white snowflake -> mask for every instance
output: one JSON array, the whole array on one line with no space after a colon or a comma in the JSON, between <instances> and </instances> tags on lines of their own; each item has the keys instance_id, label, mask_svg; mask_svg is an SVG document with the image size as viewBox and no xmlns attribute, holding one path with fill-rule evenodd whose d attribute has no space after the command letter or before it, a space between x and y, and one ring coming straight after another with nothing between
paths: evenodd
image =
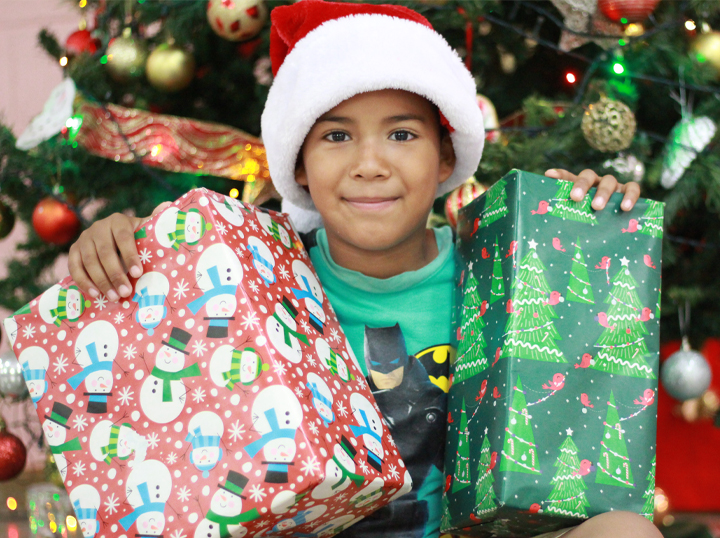
<instances>
[{"instance_id":1,"label":"white snowflake","mask_svg":"<svg viewBox=\"0 0 720 538\"><path fill-rule=\"evenodd\" d=\"M309 422L308 425L308 427L313 435L317 435L318 433L318 427L315 422Z\"/></svg>"},{"instance_id":2,"label":"white snowflake","mask_svg":"<svg viewBox=\"0 0 720 538\"><path fill-rule=\"evenodd\" d=\"M174 289L174 294L175 298L184 298L189 290L189 284L182 278L177 284Z\"/></svg>"},{"instance_id":3,"label":"white snowflake","mask_svg":"<svg viewBox=\"0 0 720 538\"><path fill-rule=\"evenodd\" d=\"M280 362L275 362L274 365L274 371L277 375L281 375L279 376L285 375L286 371L286 365Z\"/></svg>"},{"instance_id":4,"label":"white snowflake","mask_svg":"<svg viewBox=\"0 0 720 538\"><path fill-rule=\"evenodd\" d=\"M278 271L281 278L285 279L289 279L289 272L285 266L281 264L281 265L278 266Z\"/></svg>"},{"instance_id":5,"label":"white snowflake","mask_svg":"<svg viewBox=\"0 0 720 538\"><path fill-rule=\"evenodd\" d=\"M86 469L85 466L84 462L80 461L79 461L74 464L74 466L73 471L76 476L83 476Z\"/></svg>"},{"instance_id":6,"label":"white snowflake","mask_svg":"<svg viewBox=\"0 0 720 538\"><path fill-rule=\"evenodd\" d=\"M157 433L155 432L151 432L147 437L147 441L149 446L153 449L157 448L157 447L159 443L159 437Z\"/></svg>"},{"instance_id":7,"label":"white snowflake","mask_svg":"<svg viewBox=\"0 0 720 538\"><path fill-rule=\"evenodd\" d=\"M390 444L392 447L396 447L396 445L392 437L388 437L388 440Z\"/></svg>"},{"instance_id":8,"label":"white snowflake","mask_svg":"<svg viewBox=\"0 0 720 538\"><path fill-rule=\"evenodd\" d=\"M203 355L207 350L205 343L201 340L196 340L193 345L193 353L197 356L199 357Z\"/></svg>"},{"instance_id":9,"label":"white snowflake","mask_svg":"<svg viewBox=\"0 0 720 538\"><path fill-rule=\"evenodd\" d=\"M313 355L308 355L306 359L306 362L311 366L315 366L316 362L316 361Z\"/></svg>"},{"instance_id":10,"label":"white snowflake","mask_svg":"<svg viewBox=\"0 0 720 538\"><path fill-rule=\"evenodd\" d=\"M337 495L332 496L334 497L332 498L338 500L336 501L341 501L345 499L347 497L347 493L341 493Z\"/></svg>"},{"instance_id":11,"label":"white snowflake","mask_svg":"<svg viewBox=\"0 0 720 538\"><path fill-rule=\"evenodd\" d=\"M239 258L245 257L244 256L244 252L242 248L238 247L236 247L235 250L235 252Z\"/></svg>"},{"instance_id":12,"label":"white snowflake","mask_svg":"<svg viewBox=\"0 0 720 538\"><path fill-rule=\"evenodd\" d=\"M126 360L130 360L134 359L137 352L136 348L131 344L127 345L124 350L124 355Z\"/></svg>"},{"instance_id":13,"label":"white snowflake","mask_svg":"<svg viewBox=\"0 0 720 538\"><path fill-rule=\"evenodd\" d=\"M300 322L300 325L303 331L307 333L310 329L310 325L308 324L306 320L302 319Z\"/></svg>"},{"instance_id":14,"label":"white snowflake","mask_svg":"<svg viewBox=\"0 0 720 538\"><path fill-rule=\"evenodd\" d=\"M56 360L54 364L54 369L55 373L60 374L64 373L67 368L68 362L68 358L67 360L62 353Z\"/></svg>"},{"instance_id":15,"label":"white snowflake","mask_svg":"<svg viewBox=\"0 0 720 538\"><path fill-rule=\"evenodd\" d=\"M109 496L105 502L106 510L109 514L113 514L118 511L118 507L120 503L119 499L115 497L114 493Z\"/></svg>"},{"instance_id":16,"label":"white snowflake","mask_svg":"<svg viewBox=\"0 0 720 538\"><path fill-rule=\"evenodd\" d=\"M258 227L257 223L253 220L251 220L249 224L249 226L254 230L252 231L257 231Z\"/></svg>"},{"instance_id":17,"label":"white snowflake","mask_svg":"<svg viewBox=\"0 0 720 538\"><path fill-rule=\"evenodd\" d=\"M187 502L190 498L191 497L191 493L190 489L186 486L183 486L178 492L178 499L183 502Z\"/></svg>"},{"instance_id":18,"label":"white snowflake","mask_svg":"<svg viewBox=\"0 0 720 538\"><path fill-rule=\"evenodd\" d=\"M259 288L257 283L253 280L250 280L248 284L249 287L253 293L257 293Z\"/></svg>"},{"instance_id":19,"label":"white snowflake","mask_svg":"<svg viewBox=\"0 0 720 538\"><path fill-rule=\"evenodd\" d=\"M397 480L399 477L399 473L395 465L393 464L389 464L389 472L392 479Z\"/></svg>"},{"instance_id":20,"label":"white snowflake","mask_svg":"<svg viewBox=\"0 0 720 538\"><path fill-rule=\"evenodd\" d=\"M300 387L296 387L294 390L294 391L298 398L302 398L303 396L303 392L301 388Z\"/></svg>"},{"instance_id":21,"label":"white snowflake","mask_svg":"<svg viewBox=\"0 0 720 538\"><path fill-rule=\"evenodd\" d=\"M167 457L166 460L166 461L168 465L172 465L176 463L177 461L177 456L174 452L170 452Z\"/></svg>"},{"instance_id":22,"label":"white snowflake","mask_svg":"<svg viewBox=\"0 0 720 538\"><path fill-rule=\"evenodd\" d=\"M125 317L123 313L117 313L114 319L114 323L117 324L122 324L125 319Z\"/></svg>"},{"instance_id":23,"label":"white snowflake","mask_svg":"<svg viewBox=\"0 0 720 538\"><path fill-rule=\"evenodd\" d=\"M243 321L241 323L246 330L253 330L258 328L260 324L260 321L254 311L252 311L243 317Z\"/></svg>"},{"instance_id":24,"label":"white snowflake","mask_svg":"<svg viewBox=\"0 0 720 538\"><path fill-rule=\"evenodd\" d=\"M369 468L364 460L360 460L359 465L360 468L363 474L367 474L369 470Z\"/></svg>"},{"instance_id":25,"label":"white snowflake","mask_svg":"<svg viewBox=\"0 0 720 538\"><path fill-rule=\"evenodd\" d=\"M86 418L81 414L77 415L76 415L73 422L73 426L76 430L80 431L84 431L84 429L88 426Z\"/></svg>"},{"instance_id":26,"label":"white snowflake","mask_svg":"<svg viewBox=\"0 0 720 538\"><path fill-rule=\"evenodd\" d=\"M129 386L125 386L120 389L119 394L119 399L122 405L127 406L132 399L133 401L133 396L134 392L130 388Z\"/></svg>"},{"instance_id":27,"label":"white snowflake","mask_svg":"<svg viewBox=\"0 0 720 538\"><path fill-rule=\"evenodd\" d=\"M357 375L356 380L361 390L364 390L366 387L367 389L367 384L365 380L362 376L358 376Z\"/></svg>"},{"instance_id":28,"label":"white snowflake","mask_svg":"<svg viewBox=\"0 0 720 538\"><path fill-rule=\"evenodd\" d=\"M217 230L221 235L225 235L227 233L227 229L225 225L221 222L217 222L216 221L215 226Z\"/></svg>"},{"instance_id":29,"label":"white snowflake","mask_svg":"<svg viewBox=\"0 0 720 538\"><path fill-rule=\"evenodd\" d=\"M152 254L149 249L145 248L139 253L141 261L142 264L146 264L149 263L152 258Z\"/></svg>"},{"instance_id":30,"label":"white snowflake","mask_svg":"<svg viewBox=\"0 0 720 538\"><path fill-rule=\"evenodd\" d=\"M107 298L103 295L100 295L95 299L94 303L97 308L102 311L106 306L108 302Z\"/></svg>"},{"instance_id":31,"label":"white snowflake","mask_svg":"<svg viewBox=\"0 0 720 538\"><path fill-rule=\"evenodd\" d=\"M35 328L30 324L23 329L23 336L27 339L28 339L34 336L35 332Z\"/></svg>"},{"instance_id":32,"label":"white snowflake","mask_svg":"<svg viewBox=\"0 0 720 538\"><path fill-rule=\"evenodd\" d=\"M347 409L342 401L339 401L337 405L338 414L342 417L346 417L348 413Z\"/></svg>"},{"instance_id":33,"label":"white snowflake","mask_svg":"<svg viewBox=\"0 0 720 538\"><path fill-rule=\"evenodd\" d=\"M197 403L202 403L204 400L206 395L204 389L200 387L197 387L193 392L193 393L192 397L196 404Z\"/></svg>"},{"instance_id":34,"label":"white snowflake","mask_svg":"<svg viewBox=\"0 0 720 538\"><path fill-rule=\"evenodd\" d=\"M231 426L230 431L230 437L233 441L242 440L243 438L243 434L245 433L245 429L244 424L241 423L240 420L236 420Z\"/></svg>"},{"instance_id":35,"label":"white snowflake","mask_svg":"<svg viewBox=\"0 0 720 538\"><path fill-rule=\"evenodd\" d=\"M316 472L320 472L320 463L317 459L317 457L313 455L306 460L302 462L302 472L307 476L311 476L309 475L315 476Z\"/></svg>"},{"instance_id":36,"label":"white snowflake","mask_svg":"<svg viewBox=\"0 0 720 538\"><path fill-rule=\"evenodd\" d=\"M331 334L329 338L331 340L335 341L339 343L341 339L341 337L338 331L334 328L331 329Z\"/></svg>"},{"instance_id":37,"label":"white snowflake","mask_svg":"<svg viewBox=\"0 0 720 538\"><path fill-rule=\"evenodd\" d=\"M170 538L185 538L186 535L182 533L182 530L180 529L176 529L170 536Z\"/></svg>"},{"instance_id":38,"label":"white snowflake","mask_svg":"<svg viewBox=\"0 0 720 538\"><path fill-rule=\"evenodd\" d=\"M258 484L254 484L251 488L249 497L254 501L261 502L265 496L267 496L263 487Z\"/></svg>"}]
</instances>

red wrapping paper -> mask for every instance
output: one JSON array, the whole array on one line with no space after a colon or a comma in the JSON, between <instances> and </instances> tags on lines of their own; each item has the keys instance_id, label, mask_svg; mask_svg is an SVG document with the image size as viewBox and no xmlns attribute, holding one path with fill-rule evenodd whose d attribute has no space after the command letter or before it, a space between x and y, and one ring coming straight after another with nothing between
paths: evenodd
<instances>
[{"instance_id":1,"label":"red wrapping paper","mask_svg":"<svg viewBox=\"0 0 720 538\"><path fill-rule=\"evenodd\" d=\"M318 281L305 250L286 215L261 210L203 188L189 192L135 233L144 272L134 283L134 296L114 304L102 297L89 301L67 277L4 322L21 365L49 446L53 452L85 538L168 537L222 538L261 534L331 536L408 491L412 484L348 343Z\"/></svg>"}]
</instances>

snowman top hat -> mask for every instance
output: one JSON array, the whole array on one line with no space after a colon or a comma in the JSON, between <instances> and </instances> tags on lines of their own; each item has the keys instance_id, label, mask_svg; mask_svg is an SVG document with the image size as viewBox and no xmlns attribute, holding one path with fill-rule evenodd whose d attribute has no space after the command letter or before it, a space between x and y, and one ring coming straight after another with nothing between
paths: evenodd
<instances>
[{"instance_id":1,"label":"snowman top hat","mask_svg":"<svg viewBox=\"0 0 720 538\"><path fill-rule=\"evenodd\" d=\"M356 454L357 453L355 448L351 445L348 439L344 436L342 436L341 439L340 445L350 457L353 460Z\"/></svg>"},{"instance_id":2,"label":"snowman top hat","mask_svg":"<svg viewBox=\"0 0 720 538\"><path fill-rule=\"evenodd\" d=\"M304 0L295 4L273 8L271 16L270 54L274 77L261 120L262 134L273 184L282 196L284 212L317 213L309 193L295 182L296 161L305 138L318 118L342 102L358 94L387 89L405 90L424 97L438 107L441 121L449 130L456 158L455 168L450 178L438 187L437 196L452 191L476 172L484 146L484 130L482 114L477 103L475 81L456 52L422 15L402 6L325 2L321 0Z\"/></svg>"},{"instance_id":3,"label":"snowman top hat","mask_svg":"<svg viewBox=\"0 0 720 538\"><path fill-rule=\"evenodd\" d=\"M246 499L246 497L242 495L242 493L249 480L246 476L232 470L229 471L224 485L220 485L219 487L224 489L229 492L238 496L242 499Z\"/></svg>"},{"instance_id":4,"label":"snowman top hat","mask_svg":"<svg viewBox=\"0 0 720 538\"><path fill-rule=\"evenodd\" d=\"M172 348L185 354L186 355L190 355L186 350L187 345L192 335L188 332L182 329L175 327L173 327L168 341L162 341L162 344Z\"/></svg>"},{"instance_id":5,"label":"snowman top hat","mask_svg":"<svg viewBox=\"0 0 720 538\"><path fill-rule=\"evenodd\" d=\"M67 423L72 413L72 409L69 407L59 402L55 402L53 405L52 410L50 415L45 415L45 418L52 421L69 430L70 428Z\"/></svg>"}]
</instances>

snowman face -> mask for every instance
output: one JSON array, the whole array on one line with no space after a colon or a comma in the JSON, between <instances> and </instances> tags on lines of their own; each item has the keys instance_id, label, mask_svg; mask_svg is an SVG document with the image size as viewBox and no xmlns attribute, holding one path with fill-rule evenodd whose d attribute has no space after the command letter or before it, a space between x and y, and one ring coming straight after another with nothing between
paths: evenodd
<instances>
[{"instance_id":1,"label":"snowman face","mask_svg":"<svg viewBox=\"0 0 720 538\"><path fill-rule=\"evenodd\" d=\"M156 326L163 319L165 312L165 307L162 305L154 305L152 306L147 306L143 307L138 310L138 319L141 324L145 326L150 325Z\"/></svg>"},{"instance_id":2,"label":"snowman face","mask_svg":"<svg viewBox=\"0 0 720 538\"><path fill-rule=\"evenodd\" d=\"M84 537L85 538L92 538L98 531L98 521L94 519L83 519L79 521L81 531Z\"/></svg>"},{"instance_id":3,"label":"snowman face","mask_svg":"<svg viewBox=\"0 0 720 538\"><path fill-rule=\"evenodd\" d=\"M164 513L154 511L152 512L148 512L140 515L136 521L137 528L140 534L159 535L163 532L165 525L165 518Z\"/></svg>"},{"instance_id":4,"label":"snowman face","mask_svg":"<svg viewBox=\"0 0 720 538\"><path fill-rule=\"evenodd\" d=\"M355 462L345 450L339 445L335 445L334 450L334 455L343 466L349 471L354 472L355 470Z\"/></svg>"},{"instance_id":5,"label":"snowman face","mask_svg":"<svg viewBox=\"0 0 720 538\"><path fill-rule=\"evenodd\" d=\"M82 295L79 290L74 289L70 289L67 291L66 302L66 312L67 318L71 321L77 320L80 316L81 310L81 306L84 300Z\"/></svg>"},{"instance_id":6,"label":"snowman face","mask_svg":"<svg viewBox=\"0 0 720 538\"><path fill-rule=\"evenodd\" d=\"M45 392L46 382L43 380L31 380L26 382L30 396L35 402L42 397Z\"/></svg>"},{"instance_id":7,"label":"snowman face","mask_svg":"<svg viewBox=\"0 0 720 538\"><path fill-rule=\"evenodd\" d=\"M194 465L199 466L215 465L220 459L220 447L203 447L192 450L192 461Z\"/></svg>"},{"instance_id":8,"label":"snowman face","mask_svg":"<svg viewBox=\"0 0 720 538\"><path fill-rule=\"evenodd\" d=\"M113 384L112 372L103 370L91 373L85 378L85 385L89 392L96 393L108 393L112 390Z\"/></svg>"},{"instance_id":9,"label":"snowman face","mask_svg":"<svg viewBox=\"0 0 720 538\"><path fill-rule=\"evenodd\" d=\"M241 226L244 221L243 210L239 203L235 199L226 196L225 199L226 203L213 201L215 208L222 217L231 224L237 226Z\"/></svg>"},{"instance_id":10,"label":"snowman face","mask_svg":"<svg viewBox=\"0 0 720 538\"><path fill-rule=\"evenodd\" d=\"M267 266L259 261L254 259L253 264L255 268L263 279L265 281L268 283L275 283L275 276L271 268Z\"/></svg>"},{"instance_id":11,"label":"snowman face","mask_svg":"<svg viewBox=\"0 0 720 538\"><path fill-rule=\"evenodd\" d=\"M132 453L134 449L134 445L132 441L133 433L129 428L125 427L121 427L118 437L117 449L118 457L122 458L129 457Z\"/></svg>"},{"instance_id":12,"label":"snowman face","mask_svg":"<svg viewBox=\"0 0 720 538\"><path fill-rule=\"evenodd\" d=\"M185 234L186 242L190 244L198 242L202 237L203 228L202 223L201 215L193 211L187 213L185 223Z\"/></svg>"},{"instance_id":13,"label":"snowman face","mask_svg":"<svg viewBox=\"0 0 720 538\"><path fill-rule=\"evenodd\" d=\"M275 308L275 312L282 321L289 327L293 330L297 330L297 326L295 320L290 313L283 305L277 304Z\"/></svg>"},{"instance_id":14,"label":"snowman face","mask_svg":"<svg viewBox=\"0 0 720 538\"><path fill-rule=\"evenodd\" d=\"M182 369L185 363L185 354L178 350L166 345L160 347L156 356L156 364L161 369L170 372L176 372Z\"/></svg>"},{"instance_id":15,"label":"snowman face","mask_svg":"<svg viewBox=\"0 0 720 538\"><path fill-rule=\"evenodd\" d=\"M42 429L49 444L54 446L59 445L65 442L67 435L67 429L51 420L46 420L43 422Z\"/></svg>"},{"instance_id":16,"label":"snowman face","mask_svg":"<svg viewBox=\"0 0 720 538\"><path fill-rule=\"evenodd\" d=\"M381 458L384 456L384 451L382 446L380 442L375 438L368 434L362 435L363 441L367 449L377 455Z\"/></svg>"},{"instance_id":17,"label":"snowman face","mask_svg":"<svg viewBox=\"0 0 720 538\"><path fill-rule=\"evenodd\" d=\"M333 411L323 402L313 397L313 403L319 415L323 418L325 422L330 423L334 421Z\"/></svg>"},{"instance_id":18,"label":"snowman face","mask_svg":"<svg viewBox=\"0 0 720 538\"><path fill-rule=\"evenodd\" d=\"M302 350L299 342L295 336L290 335L290 345L285 344L285 330L274 317L269 317L266 322L266 331L269 339L274 348L285 358L290 361L297 364L302 360ZM284 308L277 308L276 312L289 328L293 330L297 329L296 323Z\"/></svg>"},{"instance_id":19,"label":"snowman face","mask_svg":"<svg viewBox=\"0 0 720 538\"><path fill-rule=\"evenodd\" d=\"M284 438L280 438L278 439L273 439L265 445L264 449L265 460L273 462L282 463L291 462L294 458L296 451L296 445L294 439Z\"/></svg>"},{"instance_id":20,"label":"snowman face","mask_svg":"<svg viewBox=\"0 0 720 538\"><path fill-rule=\"evenodd\" d=\"M207 301L206 306L206 311L209 317L220 318L228 318L233 316L237 307L237 300L234 295L226 294L222 294L217 296L216 296Z\"/></svg>"},{"instance_id":21,"label":"snowman face","mask_svg":"<svg viewBox=\"0 0 720 538\"><path fill-rule=\"evenodd\" d=\"M287 519L279 522L276 526L277 531L283 531L297 526L297 524L294 519Z\"/></svg>"},{"instance_id":22,"label":"snowman face","mask_svg":"<svg viewBox=\"0 0 720 538\"><path fill-rule=\"evenodd\" d=\"M241 356L240 375L241 383L247 385L252 383L259 375L261 367L259 356L255 353L248 351L244 351Z\"/></svg>"},{"instance_id":23,"label":"snowman face","mask_svg":"<svg viewBox=\"0 0 720 538\"><path fill-rule=\"evenodd\" d=\"M305 301L305 305L308 312L317 318L321 323L325 323L326 319L324 310L321 305L310 299L306 297Z\"/></svg>"},{"instance_id":24,"label":"snowman face","mask_svg":"<svg viewBox=\"0 0 720 538\"><path fill-rule=\"evenodd\" d=\"M221 516L234 516L242 512L242 499L238 496L222 488L218 488L211 500L211 510Z\"/></svg>"},{"instance_id":25,"label":"snowman face","mask_svg":"<svg viewBox=\"0 0 720 538\"><path fill-rule=\"evenodd\" d=\"M345 382L348 382L350 379L350 373L345 362L338 355L337 363L336 367L338 372L338 376Z\"/></svg>"}]
</instances>

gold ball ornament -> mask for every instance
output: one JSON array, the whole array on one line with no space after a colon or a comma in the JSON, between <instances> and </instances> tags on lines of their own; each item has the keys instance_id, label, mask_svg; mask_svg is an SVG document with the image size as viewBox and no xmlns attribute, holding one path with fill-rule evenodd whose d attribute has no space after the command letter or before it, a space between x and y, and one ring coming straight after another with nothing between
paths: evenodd
<instances>
[{"instance_id":1,"label":"gold ball ornament","mask_svg":"<svg viewBox=\"0 0 720 538\"><path fill-rule=\"evenodd\" d=\"M603 97L597 102L589 105L583 116L581 127L584 136L589 145L600 152L615 152L623 150L629 147L634 137L636 129L636 122L634 114L629 107L622 102Z\"/></svg>"},{"instance_id":2,"label":"gold ball ornament","mask_svg":"<svg viewBox=\"0 0 720 538\"><path fill-rule=\"evenodd\" d=\"M267 8L262 0L209 0L207 6L207 16L210 26L217 35L229 41L243 41L251 39L258 35L265 24L268 14Z\"/></svg>"},{"instance_id":3,"label":"gold ball ornament","mask_svg":"<svg viewBox=\"0 0 720 538\"><path fill-rule=\"evenodd\" d=\"M453 228L457 228L457 220L459 210L467 205L486 191L484 186L477 182L475 178L471 177L463 184L452 191L446 199L445 206L445 216L448 222Z\"/></svg>"},{"instance_id":4,"label":"gold ball ornament","mask_svg":"<svg viewBox=\"0 0 720 538\"><path fill-rule=\"evenodd\" d=\"M702 62L707 62L715 68L720 76L720 32L716 31L706 32L702 34L692 42L692 50L696 53L696 58Z\"/></svg>"},{"instance_id":5,"label":"gold ball ornament","mask_svg":"<svg viewBox=\"0 0 720 538\"><path fill-rule=\"evenodd\" d=\"M195 60L193 55L178 45L165 43L159 46L148 56L146 67L146 76L151 85L157 89L169 93L179 91L187 87L194 78L195 70Z\"/></svg>"},{"instance_id":6,"label":"gold ball ornament","mask_svg":"<svg viewBox=\"0 0 720 538\"><path fill-rule=\"evenodd\" d=\"M123 83L142 76L144 72L147 55L147 50L145 44L132 36L130 28L126 28L121 36L114 39L109 43L107 50L107 62L106 66L111 77L118 82Z\"/></svg>"}]
</instances>

